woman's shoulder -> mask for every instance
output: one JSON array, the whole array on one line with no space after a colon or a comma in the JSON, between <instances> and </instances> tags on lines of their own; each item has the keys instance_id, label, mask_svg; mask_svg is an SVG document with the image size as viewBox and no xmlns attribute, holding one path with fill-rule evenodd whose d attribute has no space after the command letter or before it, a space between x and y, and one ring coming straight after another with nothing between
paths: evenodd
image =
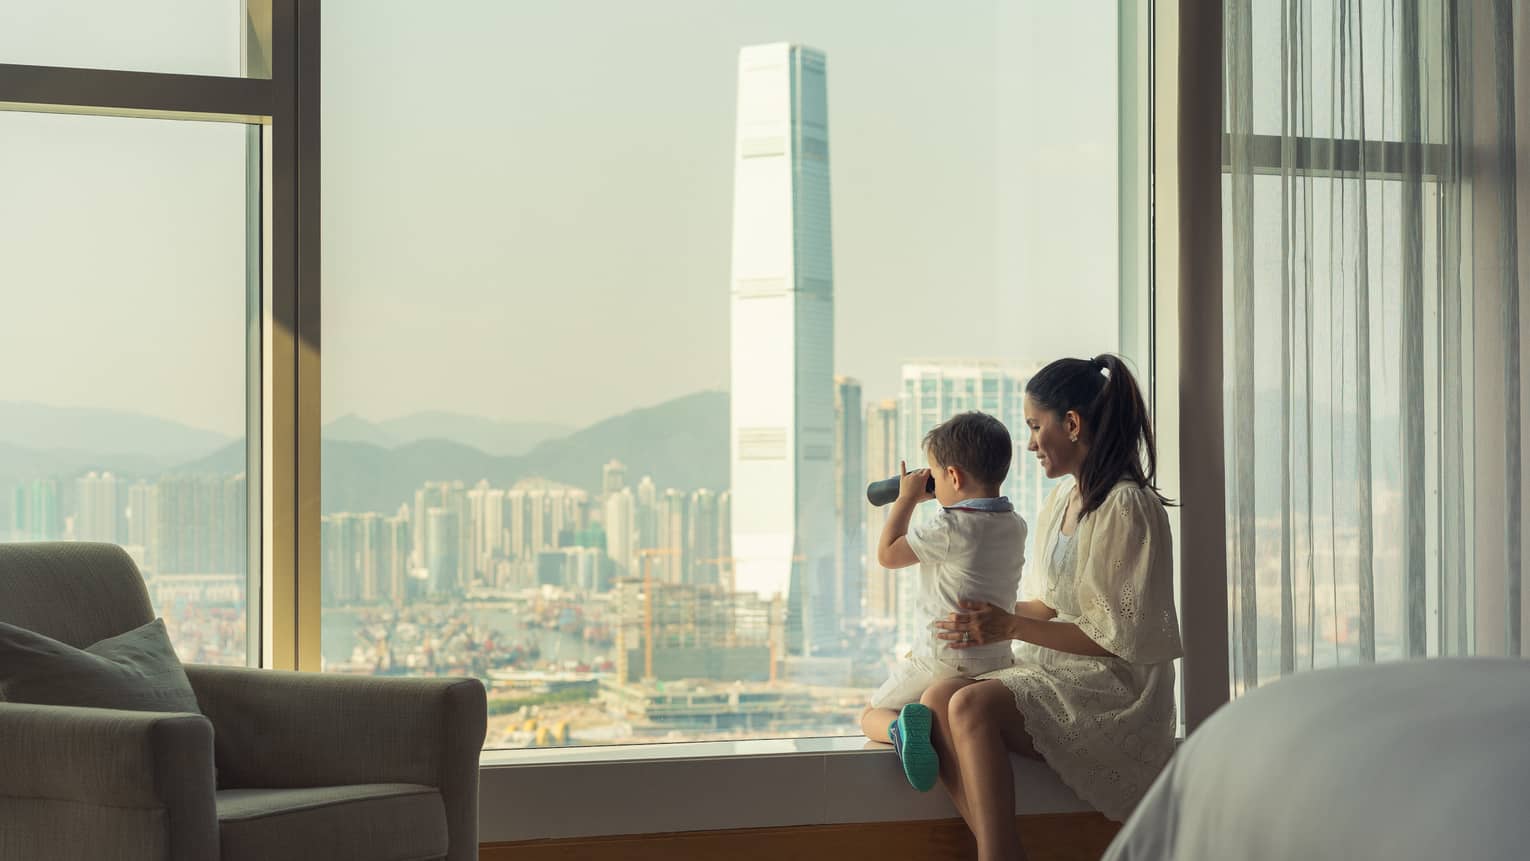
<instances>
[{"instance_id":1,"label":"woman's shoulder","mask_svg":"<svg viewBox=\"0 0 1530 861\"><path fill-rule=\"evenodd\" d=\"M1138 484L1133 478L1125 477L1116 483L1108 493L1101 507L1102 510L1116 512L1126 517L1145 519L1155 525L1161 523L1167 527L1167 512L1163 499L1157 491L1151 487Z\"/></svg>"}]
</instances>

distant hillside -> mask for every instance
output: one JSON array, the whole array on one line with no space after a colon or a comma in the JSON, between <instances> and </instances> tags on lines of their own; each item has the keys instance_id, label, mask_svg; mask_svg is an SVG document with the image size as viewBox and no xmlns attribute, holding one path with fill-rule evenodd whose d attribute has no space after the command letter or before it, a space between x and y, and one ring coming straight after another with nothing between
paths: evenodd
<instances>
[{"instance_id":1,"label":"distant hillside","mask_svg":"<svg viewBox=\"0 0 1530 861\"><path fill-rule=\"evenodd\" d=\"M106 462L107 453L116 453L140 464L147 462L174 463L201 457L229 443L231 438L221 434L191 427L172 421L125 411L71 407L60 407L28 402L0 402L0 443L39 451L84 453L84 459ZM125 465L109 467L126 470Z\"/></svg>"},{"instance_id":2,"label":"distant hillside","mask_svg":"<svg viewBox=\"0 0 1530 861\"><path fill-rule=\"evenodd\" d=\"M329 423L322 429L325 440L368 443L386 448L394 448L408 443L425 440L444 440L472 447L495 456L524 454L538 444L568 434L572 429L566 426L543 422L506 422L475 416L435 411L418 413L374 423L351 413Z\"/></svg>"},{"instance_id":3,"label":"distant hillside","mask_svg":"<svg viewBox=\"0 0 1530 861\"><path fill-rule=\"evenodd\" d=\"M327 441L359 442L386 448L396 447L401 441L379 425L354 414L347 414L324 425L321 430L322 438Z\"/></svg>"},{"instance_id":4,"label":"distant hillside","mask_svg":"<svg viewBox=\"0 0 1530 861\"><path fill-rule=\"evenodd\" d=\"M681 397L653 407L636 410L595 424L560 439L541 444L526 455L526 475L536 475L598 491L602 466L613 457L626 465L630 482L635 484L646 473L660 487L726 489L729 485L729 396L727 392L707 391Z\"/></svg>"},{"instance_id":5,"label":"distant hillside","mask_svg":"<svg viewBox=\"0 0 1530 861\"><path fill-rule=\"evenodd\" d=\"M39 478L58 478L67 479L89 471L110 471L127 478L151 477L159 472L167 465L164 460L137 454L101 454L72 450L37 449L0 442L0 486L16 481Z\"/></svg>"},{"instance_id":6,"label":"distant hillside","mask_svg":"<svg viewBox=\"0 0 1530 861\"><path fill-rule=\"evenodd\" d=\"M728 485L728 394L723 392L702 392L608 419L562 438L544 442L523 456L496 456L472 447L439 439L427 439L390 448L366 442L325 439L321 451L324 512L351 511L391 512L412 499L414 491L426 481L460 480L471 485L484 478L497 487L507 487L521 478L542 477L598 492L603 464L614 458L626 464L630 483L650 474L658 487L725 489ZM225 473L242 468L243 444L228 447L209 457L184 464L174 471L192 473Z\"/></svg>"}]
</instances>

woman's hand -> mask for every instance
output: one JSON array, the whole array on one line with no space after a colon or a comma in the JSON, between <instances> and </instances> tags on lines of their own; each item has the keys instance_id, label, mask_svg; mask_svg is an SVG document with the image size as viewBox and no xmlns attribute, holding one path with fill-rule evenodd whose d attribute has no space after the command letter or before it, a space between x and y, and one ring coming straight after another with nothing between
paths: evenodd
<instances>
[{"instance_id":1,"label":"woman's hand","mask_svg":"<svg viewBox=\"0 0 1530 861\"><path fill-rule=\"evenodd\" d=\"M959 603L960 610L951 614L946 618L935 621L934 625L939 630L938 637L949 642L950 648L960 649L1017 639L1016 628L1017 616L993 604L964 600Z\"/></svg>"}]
</instances>

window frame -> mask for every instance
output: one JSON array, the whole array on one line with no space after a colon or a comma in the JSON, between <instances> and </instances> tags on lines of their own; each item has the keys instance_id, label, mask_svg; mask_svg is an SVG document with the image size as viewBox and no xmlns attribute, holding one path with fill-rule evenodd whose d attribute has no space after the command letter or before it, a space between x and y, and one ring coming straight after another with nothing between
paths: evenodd
<instances>
[{"instance_id":1,"label":"window frame","mask_svg":"<svg viewBox=\"0 0 1530 861\"><path fill-rule=\"evenodd\" d=\"M284 669L318 669L318 540L319 422L318 418L319 204L319 3L300 0L245 0L244 78L0 63L0 110L185 121L248 124L246 165L247 217L246 445L248 533L246 659L250 665Z\"/></svg>"}]
</instances>

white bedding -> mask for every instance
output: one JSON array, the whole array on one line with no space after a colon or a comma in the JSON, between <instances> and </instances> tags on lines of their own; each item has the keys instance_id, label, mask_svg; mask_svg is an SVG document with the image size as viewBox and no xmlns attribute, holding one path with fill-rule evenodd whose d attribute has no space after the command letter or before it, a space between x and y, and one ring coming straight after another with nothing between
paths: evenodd
<instances>
[{"instance_id":1,"label":"white bedding","mask_svg":"<svg viewBox=\"0 0 1530 861\"><path fill-rule=\"evenodd\" d=\"M1185 742L1105 854L1107 861L1170 859L1189 861L1329 859L1530 859L1530 661L1507 659L1442 659L1308 672L1259 688L1219 711Z\"/></svg>"}]
</instances>

